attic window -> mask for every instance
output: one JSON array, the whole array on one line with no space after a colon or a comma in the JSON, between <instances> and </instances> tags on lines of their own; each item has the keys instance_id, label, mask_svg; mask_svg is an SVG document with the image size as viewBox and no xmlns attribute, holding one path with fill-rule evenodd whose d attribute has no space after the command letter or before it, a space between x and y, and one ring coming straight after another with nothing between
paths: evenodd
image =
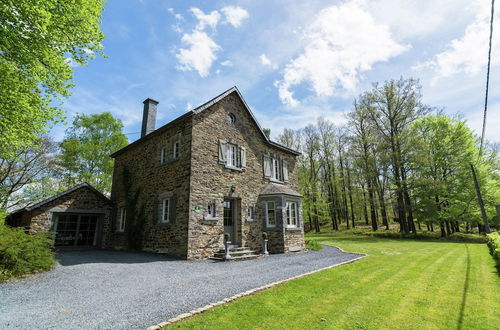
<instances>
[{"instance_id":1,"label":"attic window","mask_svg":"<svg viewBox=\"0 0 500 330\"><path fill-rule=\"evenodd\" d=\"M227 117L228 122L231 124L235 124L236 120L236 118L234 114L233 113L229 113Z\"/></svg>"}]
</instances>

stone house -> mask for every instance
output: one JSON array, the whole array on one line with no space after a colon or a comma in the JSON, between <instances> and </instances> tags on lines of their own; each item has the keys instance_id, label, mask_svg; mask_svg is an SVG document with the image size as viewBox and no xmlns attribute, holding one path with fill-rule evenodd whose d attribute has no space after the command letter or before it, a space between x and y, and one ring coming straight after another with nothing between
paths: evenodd
<instances>
[{"instance_id":1,"label":"stone house","mask_svg":"<svg viewBox=\"0 0 500 330\"><path fill-rule=\"evenodd\" d=\"M263 243L262 233L267 232L270 253L278 253L302 250L304 246L304 229L296 166L298 152L270 140L264 133L237 88L233 87L215 98L157 129L155 123L158 102L149 98L144 101L144 108L141 138L113 154L115 160L111 198L115 205L113 229L104 245L114 248L124 248L130 244L127 231L138 222L127 211L127 197L134 193L140 194L141 219L144 233L142 247L145 251L172 254L187 260L211 258L223 246L224 234L228 234L232 245L260 251Z\"/></svg>"},{"instance_id":2,"label":"stone house","mask_svg":"<svg viewBox=\"0 0 500 330\"><path fill-rule=\"evenodd\" d=\"M9 214L6 220L6 224L13 227L25 227L31 233L51 231L55 233L55 245L59 247L76 247L87 246L104 247L104 243L108 240L111 233L111 228L113 209L113 202L86 182L35 204L27 206Z\"/></svg>"},{"instance_id":3,"label":"stone house","mask_svg":"<svg viewBox=\"0 0 500 330\"><path fill-rule=\"evenodd\" d=\"M84 183L32 206L13 212L7 219L8 225L28 227L30 231L56 231L55 246L96 246L106 248L125 249L139 246L146 251L168 254L191 260L213 257L224 245L224 236L228 236L234 251L245 248L258 252L263 248L263 232L267 232L269 253L299 251L304 248L304 229L302 217L301 196L298 192L297 163L298 152L270 140L264 133L237 88L233 87L215 98L157 129L155 125L158 102L149 98L144 101L144 107L141 138L111 155L115 160L110 200L88 184Z\"/></svg>"}]
</instances>

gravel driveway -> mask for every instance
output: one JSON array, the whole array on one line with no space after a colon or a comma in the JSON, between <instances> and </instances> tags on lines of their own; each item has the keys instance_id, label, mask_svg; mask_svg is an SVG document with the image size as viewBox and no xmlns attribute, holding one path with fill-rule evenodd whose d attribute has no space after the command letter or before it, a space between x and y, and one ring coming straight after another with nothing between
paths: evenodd
<instances>
[{"instance_id":1,"label":"gravel driveway","mask_svg":"<svg viewBox=\"0 0 500 330\"><path fill-rule=\"evenodd\" d=\"M59 263L53 271L30 278L0 284L0 329L141 329L159 323L177 315L242 292L280 280L357 258L358 254L345 253L336 248L325 246L322 251L310 251L292 254L280 254L252 260L235 262L185 261L149 254L97 250L65 252L58 254Z\"/></svg>"}]
</instances>

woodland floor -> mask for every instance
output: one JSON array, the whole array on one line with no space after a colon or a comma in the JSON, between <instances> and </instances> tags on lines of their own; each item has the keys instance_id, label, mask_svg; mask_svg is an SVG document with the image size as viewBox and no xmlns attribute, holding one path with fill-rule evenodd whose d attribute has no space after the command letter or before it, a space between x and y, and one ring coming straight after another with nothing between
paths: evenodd
<instances>
[{"instance_id":1,"label":"woodland floor","mask_svg":"<svg viewBox=\"0 0 500 330\"><path fill-rule=\"evenodd\" d=\"M358 236L342 233L307 235L323 244L337 246L349 252L363 253L370 255L354 263L327 270L277 286L252 296L245 297L170 326L174 328L211 329L412 329L496 329L500 323L500 274L485 244L430 241L403 240Z\"/></svg>"}]
</instances>

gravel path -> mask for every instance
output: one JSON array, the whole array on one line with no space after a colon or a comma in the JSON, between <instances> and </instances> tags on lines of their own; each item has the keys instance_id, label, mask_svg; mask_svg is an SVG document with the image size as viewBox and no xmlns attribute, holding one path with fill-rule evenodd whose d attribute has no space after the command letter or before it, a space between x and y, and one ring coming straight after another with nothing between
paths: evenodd
<instances>
[{"instance_id":1,"label":"gravel path","mask_svg":"<svg viewBox=\"0 0 500 330\"><path fill-rule=\"evenodd\" d=\"M90 251L72 251L58 254L59 263L53 271L30 278L0 284L0 329L142 329L181 314L236 294L280 280L357 258L358 254L345 253L334 247L325 246L322 251L310 251L292 254L280 254L248 261L230 262L197 261L191 262L150 254L98 250Z\"/></svg>"}]
</instances>

